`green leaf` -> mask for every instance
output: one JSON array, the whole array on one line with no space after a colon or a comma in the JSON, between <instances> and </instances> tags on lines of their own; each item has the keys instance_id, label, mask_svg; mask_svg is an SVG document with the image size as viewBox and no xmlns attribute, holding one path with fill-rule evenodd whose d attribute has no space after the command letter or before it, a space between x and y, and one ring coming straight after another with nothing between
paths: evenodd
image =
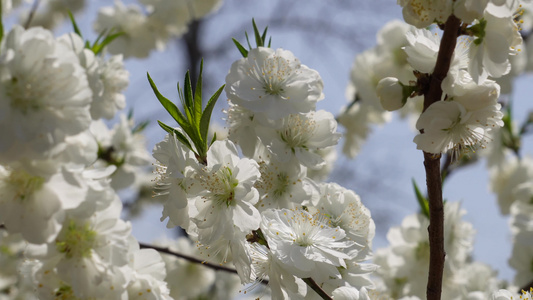
<instances>
[{"instance_id":1,"label":"green leaf","mask_svg":"<svg viewBox=\"0 0 533 300\"><path fill-rule=\"evenodd\" d=\"M99 44L95 44L91 50L96 54L94 55L98 55L107 45L120 36L126 34L123 32L117 32L119 33L112 34L105 37L103 41Z\"/></svg>"},{"instance_id":2,"label":"green leaf","mask_svg":"<svg viewBox=\"0 0 533 300\"><path fill-rule=\"evenodd\" d=\"M147 120L136 125L132 130L132 134L134 134L142 132L147 126L150 122L151 121Z\"/></svg>"},{"instance_id":3,"label":"green leaf","mask_svg":"<svg viewBox=\"0 0 533 300\"><path fill-rule=\"evenodd\" d=\"M263 41L259 32L256 24L254 19L252 19L253 28L256 42L257 47L262 47L263 45Z\"/></svg>"},{"instance_id":4,"label":"green leaf","mask_svg":"<svg viewBox=\"0 0 533 300\"><path fill-rule=\"evenodd\" d=\"M184 85L184 99L183 97L184 103L184 108L187 114L188 120L189 118L189 123L192 125L196 123L195 121L194 106L195 105L193 97L191 81L190 80L190 75L189 71L187 71L185 76Z\"/></svg>"},{"instance_id":5,"label":"green leaf","mask_svg":"<svg viewBox=\"0 0 533 300\"><path fill-rule=\"evenodd\" d=\"M95 41L94 42L92 47L89 47L89 48L93 49L91 48L97 45L100 41L109 31L108 29L104 29L97 37Z\"/></svg>"},{"instance_id":6,"label":"green leaf","mask_svg":"<svg viewBox=\"0 0 533 300\"><path fill-rule=\"evenodd\" d=\"M268 28L268 26L266 27L265 28L261 37L261 39L264 46L264 42L266 41L266 36Z\"/></svg>"},{"instance_id":7,"label":"green leaf","mask_svg":"<svg viewBox=\"0 0 533 300\"><path fill-rule=\"evenodd\" d=\"M272 37L269 38L268 48L271 48L271 45Z\"/></svg>"},{"instance_id":8,"label":"green leaf","mask_svg":"<svg viewBox=\"0 0 533 300\"><path fill-rule=\"evenodd\" d=\"M195 125L198 129L199 128L201 116L202 116L202 84L203 78L202 80L203 66L203 59L201 59L200 66L200 68L198 78L196 83L196 87L194 93L194 113Z\"/></svg>"},{"instance_id":9,"label":"green leaf","mask_svg":"<svg viewBox=\"0 0 533 300\"><path fill-rule=\"evenodd\" d=\"M156 96L160 102L163 106L182 128L187 132L186 128L190 127L187 121L180 111L178 109L175 104L171 102L171 101L163 96L158 90L155 84L148 73L147 72L147 76L150 84Z\"/></svg>"},{"instance_id":10,"label":"green leaf","mask_svg":"<svg viewBox=\"0 0 533 300\"><path fill-rule=\"evenodd\" d=\"M73 26L74 32L79 36L83 38L82 34L77 24L71 11L69 9L67 12L71 22Z\"/></svg>"},{"instance_id":11,"label":"green leaf","mask_svg":"<svg viewBox=\"0 0 533 300\"><path fill-rule=\"evenodd\" d=\"M418 187L414 179L412 179L412 181L416 196L421 209L421 213L427 217L429 220L429 204L427 199L423 196Z\"/></svg>"},{"instance_id":12,"label":"green leaf","mask_svg":"<svg viewBox=\"0 0 533 300\"><path fill-rule=\"evenodd\" d=\"M248 55L248 50L247 50L234 38L232 38L233 41L236 46L240 52L243 57L247 57Z\"/></svg>"},{"instance_id":13,"label":"green leaf","mask_svg":"<svg viewBox=\"0 0 533 300\"><path fill-rule=\"evenodd\" d=\"M211 115L217 101L225 86L226 85L222 85L209 100L204 110L201 118L200 127L200 133L204 141L207 141L207 137Z\"/></svg>"},{"instance_id":14,"label":"green leaf","mask_svg":"<svg viewBox=\"0 0 533 300\"><path fill-rule=\"evenodd\" d=\"M162 129L163 128L166 131L171 134L175 134L177 138L181 143L187 147L192 151L196 153L195 151L186 137L180 132L174 128L171 127L158 120L158 123Z\"/></svg>"},{"instance_id":15,"label":"green leaf","mask_svg":"<svg viewBox=\"0 0 533 300\"><path fill-rule=\"evenodd\" d=\"M133 118L133 108L129 108L131 109L129 110L127 115L127 119L130 120Z\"/></svg>"},{"instance_id":16,"label":"green leaf","mask_svg":"<svg viewBox=\"0 0 533 300\"><path fill-rule=\"evenodd\" d=\"M209 145L210 147L214 142L215 141L217 140L216 136L216 132L214 132L213 136Z\"/></svg>"},{"instance_id":17,"label":"green leaf","mask_svg":"<svg viewBox=\"0 0 533 300\"><path fill-rule=\"evenodd\" d=\"M249 49L251 50L252 48L251 43L250 45L249 37L246 31L245 30L245 35Z\"/></svg>"}]
</instances>

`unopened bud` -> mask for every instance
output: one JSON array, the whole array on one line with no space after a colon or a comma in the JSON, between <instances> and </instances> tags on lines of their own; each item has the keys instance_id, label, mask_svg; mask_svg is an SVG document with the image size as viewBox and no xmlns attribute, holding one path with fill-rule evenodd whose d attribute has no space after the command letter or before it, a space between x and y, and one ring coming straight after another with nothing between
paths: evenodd
<instances>
[{"instance_id":1,"label":"unopened bud","mask_svg":"<svg viewBox=\"0 0 533 300\"><path fill-rule=\"evenodd\" d=\"M380 80L376 88L377 95L383 108L388 111L392 111L397 110L403 107L407 100L411 92L412 87L408 86L404 86L397 78L391 77L387 77Z\"/></svg>"}]
</instances>

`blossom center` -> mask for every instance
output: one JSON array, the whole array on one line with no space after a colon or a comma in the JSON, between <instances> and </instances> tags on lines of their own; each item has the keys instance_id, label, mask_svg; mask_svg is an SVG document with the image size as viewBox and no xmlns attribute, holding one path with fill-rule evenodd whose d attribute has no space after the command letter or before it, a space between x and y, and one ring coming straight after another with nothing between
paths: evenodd
<instances>
[{"instance_id":1,"label":"blossom center","mask_svg":"<svg viewBox=\"0 0 533 300\"><path fill-rule=\"evenodd\" d=\"M41 108L41 104L38 99L42 97L40 89L35 88L35 85L31 82L17 78L12 76L10 84L6 84L6 94L11 100L10 104L12 108L18 110L24 114L26 114L31 111L36 111Z\"/></svg>"},{"instance_id":2,"label":"blossom center","mask_svg":"<svg viewBox=\"0 0 533 300\"><path fill-rule=\"evenodd\" d=\"M5 181L11 186L14 191L14 198L17 199L23 200L27 197L31 196L34 192L38 190L44 185L45 179L41 177L32 175L23 170L13 170L9 176Z\"/></svg>"},{"instance_id":3,"label":"blossom center","mask_svg":"<svg viewBox=\"0 0 533 300\"><path fill-rule=\"evenodd\" d=\"M266 192L267 193L272 194L275 198L279 198L283 196L288 190L290 183L289 179L289 175L285 172L277 172L276 174L277 167L272 166L263 161L262 160L259 164L261 176L260 179L255 182L254 186L258 189Z\"/></svg>"},{"instance_id":4,"label":"blossom center","mask_svg":"<svg viewBox=\"0 0 533 300\"><path fill-rule=\"evenodd\" d=\"M228 206L235 204L235 188L238 184L238 180L233 176L232 171L229 167L224 166L214 173L209 173L201 179L203 187L210 192L215 201L220 204L225 204Z\"/></svg>"},{"instance_id":5,"label":"blossom center","mask_svg":"<svg viewBox=\"0 0 533 300\"><path fill-rule=\"evenodd\" d=\"M92 251L95 245L97 233L91 229L88 223L82 225L78 225L74 220L70 220L63 238L56 240L56 247L59 253L64 253L67 258L74 258L72 257L80 258L84 258L91 257Z\"/></svg>"},{"instance_id":6,"label":"blossom center","mask_svg":"<svg viewBox=\"0 0 533 300\"><path fill-rule=\"evenodd\" d=\"M251 76L260 82L262 86L265 93L271 95L284 96L287 78L293 73L293 69L290 66L289 62L290 61L278 56L275 56L268 58L264 61L262 66L256 65L251 71Z\"/></svg>"},{"instance_id":7,"label":"blossom center","mask_svg":"<svg viewBox=\"0 0 533 300\"><path fill-rule=\"evenodd\" d=\"M316 126L316 122L314 120L302 117L299 115L294 114L289 116L281 130L280 135L281 138L290 148L305 147L308 141L313 134L315 130Z\"/></svg>"}]
</instances>

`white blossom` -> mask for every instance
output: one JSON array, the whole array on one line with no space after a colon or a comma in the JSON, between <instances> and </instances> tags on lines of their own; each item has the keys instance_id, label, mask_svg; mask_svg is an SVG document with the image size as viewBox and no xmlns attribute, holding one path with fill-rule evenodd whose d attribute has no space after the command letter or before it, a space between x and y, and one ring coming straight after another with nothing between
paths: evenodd
<instances>
[{"instance_id":1,"label":"white blossom","mask_svg":"<svg viewBox=\"0 0 533 300\"><path fill-rule=\"evenodd\" d=\"M121 1L115 1L115 5L101 8L98 13L98 18L94 24L94 28L99 34L105 30L109 31L113 29L113 33L123 32L123 34L115 39L105 48L112 54L122 54L125 58L132 57L143 58L148 56L152 49L163 47L163 43L157 40L156 32L142 11L140 6L133 4L126 6Z\"/></svg>"},{"instance_id":2,"label":"white blossom","mask_svg":"<svg viewBox=\"0 0 533 300\"><path fill-rule=\"evenodd\" d=\"M323 83L317 71L310 69L304 65L289 51L281 49L274 50L269 48L260 47L250 50L247 57L234 62L226 78L226 92L228 97L232 102L256 113L264 114L268 119L277 120L286 117L290 114L307 113L315 109L316 102L324 98L322 91Z\"/></svg>"},{"instance_id":3,"label":"white blossom","mask_svg":"<svg viewBox=\"0 0 533 300\"><path fill-rule=\"evenodd\" d=\"M336 267L346 267L345 259L354 258L348 254L344 250L355 244L346 238L344 230L339 227L329 227L328 218L321 214L312 215L308 212L303 210L292 210L284 209L278 210L270 209L262 212L261 229L273 255L282 263L284 268L290 273L301 278L312 277L322 281L330 276L340 275Z\"/></svg>"},{"instance_id":4,"label":"white blossom","mask_svg":"<svg viewBox=\"0 0 533 300\"><path fill-rule=\"evenodd\" d=\"M194 177L194 182L190 184L199 193L193 198L195 203L198 213L192 220L197 226L199 231L198 235L199 241L205 244L209 244L222 237L232 240L234 227L242 232L247 233L258 228L260 219L258 210L254 206L259 199L259 194L253 186L260 175L257 163L250 159L238 157L235 145L229 141L215 141L210 147L207 154L207 166L200 167Z\"/></svg>"},{"instance_id":5,"label":"white blossom","mask_svg":"<svg viewBox=\"0 0 533 300\"><path fill-rule=\"evenodd\" d=\"M91 93L84 70L80 65L76 54L61 43L57 42L50 31L39 28L33 28L26 30L19 26L15 26L4 38L2 43L0 63L0 93L1 97L0 106L0 125L3 129L3 133L0 137L0 160L5 162L17 160L21 158L44 158L51 149L64 141L65 137L77 134L87 129L90 123L89 105L91 97Z\"/></svg>"},{"instance_id":6,"label":"white blossom","mask_svg":"<svg viewBox=\"0 0 533 300\"><path fill-rule=\"evenodd\" d=\"M318 111L305 114L292 114L284 118L271 127L263 126L258 126L256 130L260 139L280 161L285 162L295 158L303 165L310 168L318 168L324 165L325 162L322 157L312 151L335 145L340 137L340 133L336 133L337 124L332 114L323 110Z\"/></svg>"}]
</instances>

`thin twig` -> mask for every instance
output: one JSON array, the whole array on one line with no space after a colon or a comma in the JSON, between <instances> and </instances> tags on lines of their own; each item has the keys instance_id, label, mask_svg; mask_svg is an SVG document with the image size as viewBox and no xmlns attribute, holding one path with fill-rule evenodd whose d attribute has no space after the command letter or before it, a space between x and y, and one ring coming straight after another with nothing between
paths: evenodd
<instances>
[{"instance_id":1,"label":"thin twig","mask_svg":"<svg viewBox=\"0 0 533 300\"><path fill-rule=\"evenodd\" d=\"M426 172L426 179L429 201L430 223L428 228L430 249L430 260L427 289L426 294L428 300L440 300L442 291L442 281L445 257L444 242L444 214L442 194L442 182L440 170L440 161L441 155L424 152L424 164ZM424 96L424 111L433 103L440 100L442 95L441 83L447 75L450 67L460 28L461 21L452 14L446 22L434 71L431 76L429 89Z\"/></svg>"},{"instance_id":2,"label":"thin twig","mask_svg":"<svg viewBox=\"0 0 533 300\"><path fill-rule=\"evenodd\" d=\"M333 298L328 295L312 278L303 278L303 281L312 289L323 299L328 300L332 300Z\"/></svg>"},{"instance_id":3,"label":"thin twig","mask_svg":"<svg viewBox=\"0 0 533 300\"><path fill-rule=\"evenodd\" d=\"M28 18L24 25L24 28L27 29L29 28L32 20L33 19L36 12L39 6L40 2L40 0L35 0L29 13Z\"/></svg>"},{"instance_id":4,"label":"thin twig","mask_svg":"<svg viewBox=\"0 0 533 300\"><path fill-rule=\"evenodd\" d=\"M141 249L153 249L161 253L162 253L178 257L184 259L193 263L197 263L217 271L222 271L234 274L238 274L236 270L232 268L227 267L203 261L203 260L187 255L170 250L169 248L161 247L144 243L139 243ZM268 286L268 280L261 280L260 283Z\"/></svg>"},{"instance_id":5,"label":"thin twig","mask_svg":"<svg viewBox=\"0 0 533 300\"><path fill-rule=\"evenodd\" d=\"M207 267L218 271L222 271L230 273L237 274L236 270L231 268L215 264L203 261L203 260L187 255L173 251L168 248L161 247L147 244L143 243L139 243L141 249L153 249L159 252L166 254L172 255L186 260L195 263L201 264Z\"/></svg>"}]
</instances>

